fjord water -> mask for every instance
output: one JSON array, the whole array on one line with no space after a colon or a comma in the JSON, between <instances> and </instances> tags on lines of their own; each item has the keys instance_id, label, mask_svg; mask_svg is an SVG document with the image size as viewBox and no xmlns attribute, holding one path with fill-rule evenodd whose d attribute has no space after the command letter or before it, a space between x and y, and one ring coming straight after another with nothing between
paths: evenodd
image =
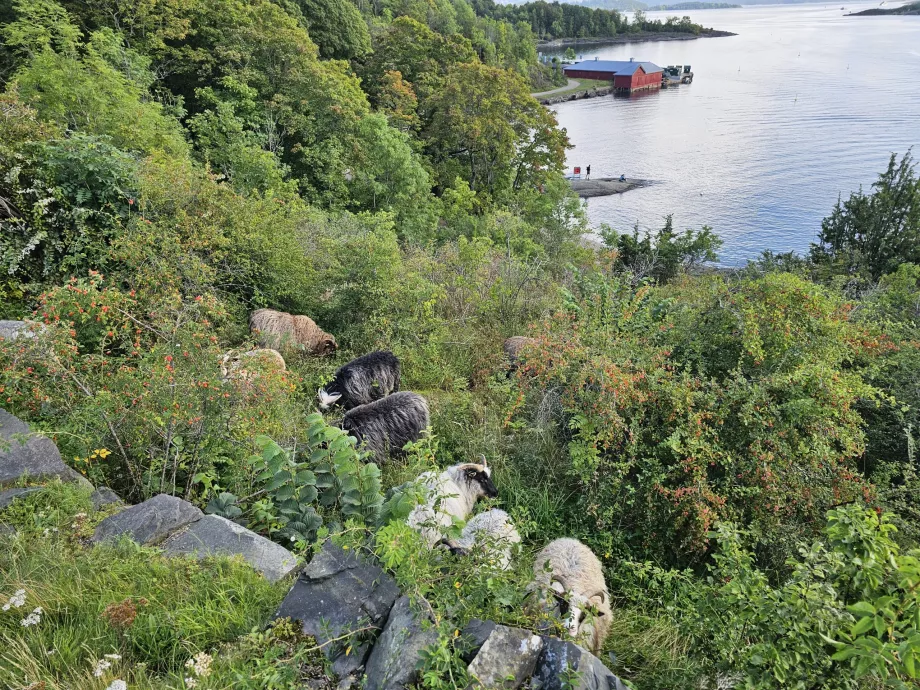
<instances>
[{"instance_id":1,"label":"fjord water","mask_svg":"<svg viewBox=\"0 0 920 690\"><path fill-rule=\"evenodd\" d=\"M623 232L638 222L641 228L660 228L665 215L673 212L676 229L709 225L724 239L719 263L735 266L765 250L806 252L838 197L871 185L894 151L900 156L912 146L920 159L920 16L845 17L841 2L849 13L877 5L838 0L837 5L788 5L673 13L649 13L650 17L684 13L703 25L737 33L735 37L583 47L577 51L586 59L649 60L659 65L691 64L695 77L692 85L626 97L602 97L552 106L575 147L567 153L568 167L592 165L592 177L624 175L657 181L651 187L587 201L592 228L605 223Z\"/></svg>"}]
</instances>

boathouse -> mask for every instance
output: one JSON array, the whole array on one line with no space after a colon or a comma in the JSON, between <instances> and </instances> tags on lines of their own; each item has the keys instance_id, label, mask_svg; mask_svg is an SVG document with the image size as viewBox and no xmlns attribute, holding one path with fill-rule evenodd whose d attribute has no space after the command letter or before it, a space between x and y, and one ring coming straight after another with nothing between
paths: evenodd
<instances>
[{"instance_id":1,"label":"boathouse","mask_svg":"<svg viewBox=\"0 0 920 690\"><path fill-rule=\"evenodd\" d=\"M594 60L584 61L563 67L566 77L575 78L611 81L616 91L629 92L646 89L657 89L661 87L663 69L653 63L646 61L636 61L632 58L628 61Z\"/></svg>"}]
</instances>

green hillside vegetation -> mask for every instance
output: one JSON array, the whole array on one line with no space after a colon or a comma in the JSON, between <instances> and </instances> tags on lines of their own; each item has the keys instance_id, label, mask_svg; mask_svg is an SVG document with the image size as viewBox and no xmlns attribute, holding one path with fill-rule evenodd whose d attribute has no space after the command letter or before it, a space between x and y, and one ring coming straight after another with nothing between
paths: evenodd
<instances>
[{"instance_id":1,"label":"green hillside vegetation","mask_svg":"<svg viewBox=\"0 0 920 690\"><path fill-rule=\"evenodd\" d=\"M535 551L557 536L581 538L602 560L615 606L603 660L637 688L745 687L819 689L917 687L920 646L920 518L916 450L920 434L920 184L910 154L893 159L872 186L836 203L808 257L769 254L740 271L709 270L721 243L708 228L680 231L669 221L655 234L607 228L600 248L584 244L585 214L561 174L568 139L529 92L555 78L536 63L536 36L581 28L535 22L533 6L480 8L462 1L351 3L346 0L20 0L0 10L0 317L44 323L37 337L0 342L0 406L52 437L71 466L133 503L166 491L242 523L306 556L326 537L379 558L405 591L430 603L441 638L426 654L423 688L465 688L465 666L450 641L473 616L529 627L541 622L523 606ZM0 680L4 687L105 689L116 678L134 687L198 688L298 688L324 672L314 643L285 626L260 627L285 593L237 563L165 561L153 551L121 544L88 548L84 542L98 519L80 488L52 486L0 512L21 535L0 538ZM487 455L500 496L525 542L510 571L495 571L484 555L432 554L402 520L417 499L411 490L387 493L425 471L475 459ZM373 464L333 428L341 413L317 414L316 391L342 362L383 347L402 359L403 389L423 393L432 409L432 435L409 448L405 459ZM246 316L260 306L308 315L339 342L333 358L286 352L287 371L261 371L252 380L221 380L221 356L253 346ZM514 334L537 338L512 374L502 357L502 342ZM189 676L188 660L213 657L208 675ZM35 625L20 622L37 606L44 611ZM26 609L10 604L22 588Z\"/></svg>"}]
</instances>

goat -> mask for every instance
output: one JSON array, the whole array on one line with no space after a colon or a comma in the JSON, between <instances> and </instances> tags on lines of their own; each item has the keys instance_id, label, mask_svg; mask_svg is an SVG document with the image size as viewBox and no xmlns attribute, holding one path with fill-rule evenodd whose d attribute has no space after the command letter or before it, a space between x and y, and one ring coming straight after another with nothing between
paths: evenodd
<instances>
[{"instance_id":1,"label":"goat","mask_svg":"<svg viewBox=\"0 0 920 690\"><path fill-rule=\"evenodd\" d=\"M335 338L321 329L313 320L306 316L290 314L269 309L257 309L250 316L250 331L258 334L261 346L276 348L300 348L310 354L320 356L330 354L337 349Z\"/></svg>"},{"instance_id":2,"label":"goat","mask_svg":"<svg viewBox=\"0 0 920 690\"><path fill-rule=\"evenodd\" d=\"M431 549L443 540L443 530L453 524L454 519L465 520L480 497L497 497L497 490L491 479L491 470L484 464L465 463L452 466L439 473L431 472L423 473L418 479L418 483L424 484L427 490L426 502L415 507L407 518L408 525L420 531Z\"/></svg>"},{"instance_id":3,"label":"goat","mask_svg":"<svg viewBox=\"0 0 920 690\"><path fill-rule=\"evenodd\" d=\"M533 338L522 336L513 336L504 340L503 349L509 364L509 372L516 371L522 351L526 348L536 345L538 341Z\"/></svg>"},{"instance_id":4,"label":"goat","mask_svg":"<svg viewBox=\"0 0 920 690\"><path fill-rule=\"evenodd\" d=\"M536 556L534 565L535 579L533 585L541 591L541 599L545 604L547 593L551 593L556 600L556 607L565 618L565 625L570 635L594 654L598 654L609 631L612 616L609 593L606 586L600 561L590 549L578 540L562 537L550 543Z\"/></svg>"},{"instance_id":5,"label":"goat","mask_svg":"<svg viewBox=\"0 0 920 690\"><path fill-rule=\"evenodd\" d=\"M399 390L400 382L400 360L390 351L375 351L352 360L336 370L333 380L324 387L318 390L320 408L324 410L337 403L341 404L347 410L385 397Z\"/></svg>"},{"instance_id":6,"label":"goat","mask_svg":"<svg viewBox=\"0 0 920 690\"><path fill-rule=\"evenodd\" d=\"M354 408L346 412L339 426L354 437L370 451L376 461L380 462L389 455L401 455L403 448L407 443L417 441L429 424L430 418L428 405L424 397L416 393L403 391Z\"/></svg>"},{"instance_id":7,"label":"goat","mask_svg":"<svg viewBox=\"0 0 920 690\"><path fill-rule=\"evenodd\" d=\"M249 362L256 364L257 369L286 371L286 364L281 354L274 349L265 349L256 349L241 353L233 351L224 354L221 360L221 378L224 382L236 379L247 381L259 374L250 369L251 365Z\"/></svg>"},{"instance_id":8,"label":"goat","mask_svg":"<svg viewBox=\"0 0 920 690\"><path fill-rule=\"evenodd\" d=\"M465 555L475 548L483 549L490 555L494 555L498 566L502 570L507 570L510 565L512 548L521 542L521 537L505 511L495 508L478 514L471 518L464 527L459 538L448 542L451 551Z\"/></svg>"}]
</instances>

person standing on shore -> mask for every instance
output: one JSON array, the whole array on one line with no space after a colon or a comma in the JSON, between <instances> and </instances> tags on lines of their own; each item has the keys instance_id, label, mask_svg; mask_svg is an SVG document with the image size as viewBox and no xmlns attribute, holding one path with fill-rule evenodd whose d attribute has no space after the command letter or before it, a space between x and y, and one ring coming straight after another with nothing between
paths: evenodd
<instances>
[{"instance_id":1,"label":"person standing on shore","mask_svg":"<svg viewBox=\"0 0 920 690\"><path fill-rule=\"evenodd\" d=\"M589 164L586 168L586 179L590 179L591 167Z\"/></svg>"}]
</instances>

